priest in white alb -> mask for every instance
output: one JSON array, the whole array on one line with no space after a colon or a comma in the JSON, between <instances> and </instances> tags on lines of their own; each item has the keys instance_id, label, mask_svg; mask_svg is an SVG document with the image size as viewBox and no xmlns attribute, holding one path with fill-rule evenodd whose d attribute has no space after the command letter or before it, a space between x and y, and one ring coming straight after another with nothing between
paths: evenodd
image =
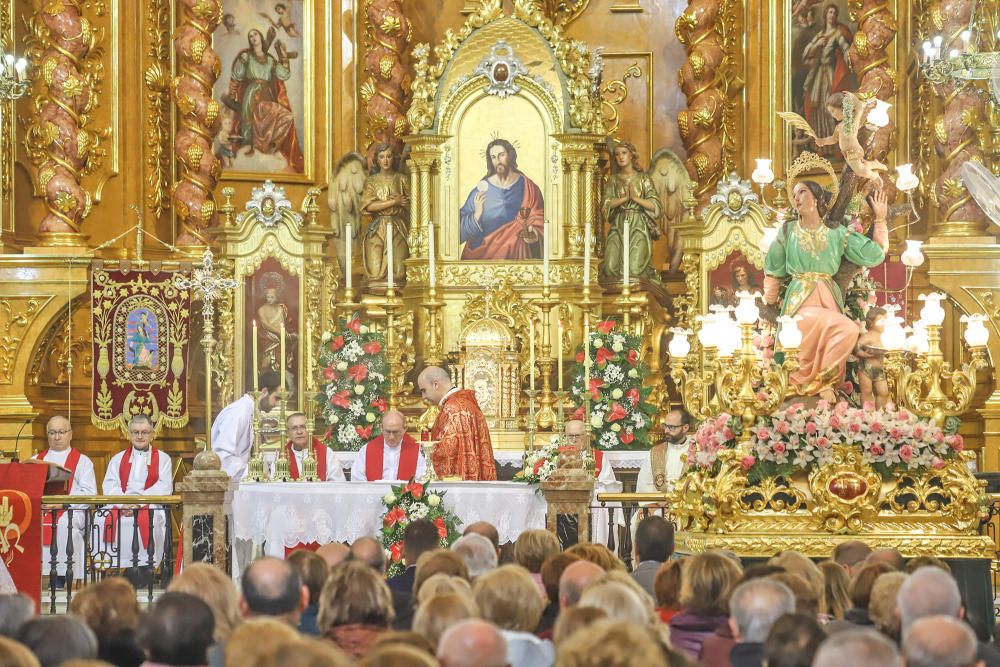
<instances>
[{"instance_id":1,"label":"priest in white alb","mask_svg":"<svg viewBox=\"0 0 1000 667\"><path fill-rule=\"evenodd\" d=\"M142 497L172 495L173 489L171 458L164 452L152 446L154 426L148 415L140 414L130 418L128 428L131 445L113 456L109 462L102 486L103 494L109 496L127 496L132 498L126 503L116 506L106 519L101 541L103 549L118 553L120 560L113 564L125 568L158 566L163 556L166 533L166 511L160 506L144 504ZM151 539L153 548L153 561L149 560L149 545Z\"/></svg>"},{"instance_id":2,"label":"priest in white alb","mask_svg":"<svg viewBox=\"0 0 1000 667\"><path fill-rule=\"evenodd\" d=\"M309 438L306 415L297 411L286 418L286 427L288 432L289 440L286 444L286 452L288 456L290 472L293 480L299 480L304 472L304 462L306 455ZM311 444L312 451L317 463L317 480L322 481L346 481L343 471L337 463L333 452L318 439L314 437Z\"/></svg>"},{"instance_id":3,"label":"priest in white alb","mask_svg":"<svg viewBox=\"0 0 1000 667\"><path fill-rule=\"evenodd\" d=\"M35 459L60 466L69 470L71 474L69 495L84 496L98 495L94 467L91 459L72 446L73 433L69 420L62 416L54 416L48 421L46 429L48 448L36 455ZM69 555L67 551L67 538L69 531L69 514L72 514L72 542L73 578L79 579L83 577L84 535L87 511L85 505L74 505L71 510L56 510L56 573L58 577L65 577ZM51 555L53 512L46 510L43 515L42 575L50 575L52 571Z\"/></svg>"},{"instance_id":4,"label":"priest in white alb","mask_svg":"<svg viewBox=\"0 0 1000 667\"><path fill-rule=\"evenodd\" d=\"M221 410L212 425L211 436L211 448L220 457L223 471L236 481L242 480L246 474L253 438L252 424L254 413L254 399L249 392ZM280 384L279 372L268 371L260 374L258 381L258 387L262 394L260 401L260 411L268 412L278 404L277 390Z\"/></svg>"},{"instance_id":5,"label":"priest in white alb","mask_svg":"<svg viewBox=\"0 0 1000 667\"><path fill-rule=\"evenodd\" d=\"M382 434L363 446L358 452L353 463L351 475L352 481L405 481L421 478L424 474L426 464L418 443L412 437L405 433L405 418L399 411L388 411L382 417Z\"/></svg>"}]
</instances>

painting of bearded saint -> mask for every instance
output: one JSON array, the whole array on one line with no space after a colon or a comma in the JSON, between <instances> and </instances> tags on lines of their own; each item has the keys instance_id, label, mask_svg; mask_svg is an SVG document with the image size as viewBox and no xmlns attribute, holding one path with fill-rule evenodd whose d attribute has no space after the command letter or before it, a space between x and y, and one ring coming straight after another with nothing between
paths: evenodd
<instances>
[{"instance_id":1,"label":"painting of bearded saint","mask_svg":"<svg viewBox=\"0 0 1000 667\"><path fill-rule=\"evenodd\" d=\"M508 140L495 139L488 144L486 151L486 174L471 191L460 211L460 242L465 244L461 257L470 260L529 260L543 258L544 206L542 191L531 179L518 169L516 149Z\"/></svg>"}]
</instances>

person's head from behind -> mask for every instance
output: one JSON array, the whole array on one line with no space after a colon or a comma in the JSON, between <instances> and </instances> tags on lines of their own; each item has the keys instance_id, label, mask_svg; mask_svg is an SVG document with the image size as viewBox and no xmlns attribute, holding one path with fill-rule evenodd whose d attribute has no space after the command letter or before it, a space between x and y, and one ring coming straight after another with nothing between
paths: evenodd
<instances>
[{"instance_id":1,"label":"person's head from behind","mask_svg":"<svg viewBox=\"0 0 1000 667\"><path fill-rule=\"evenodd\" d=\"M387 562L384 549L378 541L370 537L360 537L350 546L349 560L361 562L366 564L381 574L385 574Z\"/></svg>"},{"instance_id":2,"label":"person's head from behind","mask_svg":"<svg viewBox=\"0 0 1000 667\"><path fill-rule=\"evenodd\" d=\"M317 624L321 632L325 632L331 628L352 624L371 626L381 629L388 629L395 615L393 607L391 593L382 576L364 563L348 561L332 569L320 596Z\"/></svg>"},{"instance_id":3,"label":"person's head from behind","mask_svg":"<svg viewBox=\"0 0 1000 667\"><path fill-rule=\"evenodd\" d=\"M767 667L810 667L818 648L828 636L815 617L804 614L793 613L781 616L772 625L763 645L763 660Z\"/></svg>"},{"instance_id":4,"label":"person's head from behind","mask_svg":"<svg viewBox=\"0 0 1000 667\"><path fill-rule=\"evenodd\" d=\"M271 667L271 663L256 663L259 659L264 658L262 647L267 647L273 650L300 639L298 632L287 623L272 617L258 617L249 619L234 629L225 645L224 651L225 659L225 667L259 667Z\"/></svg>"},{"instance_id":5,"label":"person's head from behind","mask_svg":"<svg viewBox=\"0 0 1000 667\"><path fill-rule=\"evenodd\" d=\"M21 626L34 616L34 604L31 598L19 593L0 595L0 637L13 637Z\"/></svg>"},{"instance_id":6,"label":"person's head from behind","mask_svg":"<svg viewBox=\"0 0 1000 667\"><path fill-rule=\"evenodd\" d=\"M73 597L69 606L69 612L82 619L95 634L100 644L122 633L134 632L139 624L141 612L134 587L127 579L120 577L110 577L86 587Z\"/></svg>"},{"instance_id":7,"label":"person's head from behind","mask_svg":"<svg viewBox=\"0 0 1000 667\"><path fill-rule=\"evenodd\" d=\"M817 617L820 612L819 603L815 588L801 576L791 572L783 571L768 576L767 579L779 582L784 585L792 592L795 602L795 612Z\"/></svg>"},{"instance_id":8,"label":"person's head from behind","mask_svg":"<svg viewBox=\"0 0 1000 667\"><path fill-rule=\"evenodd\" d=\"M440 638L447 629L459 621L478 617L478 609L475 603L470 599L458 594L452 593L433 596L419 605L413 619L413 630L429 640L436 650Z\"/></svg>"},{"instance_id":9,"label":"person's head from behind","mask_svg":"<svg viewBox=\"0 0 1000 667\"><path fill-rule=\"evenodd\" d=\"M92 660L97 658L98 642L95 634L82 620L70 615L40 617L32 619L22 625L14 638L33 652L42 667L56 667L69 660L77 659Z\"/></svg>"},{"instance_id":10,"label":"person's head from behind","mask_svg":"<svg viewBox=\"0 0 1000 667\"><path fill-rule=\"evenodd\" d=\"M633 590L621 582L607 580L596 583L585 590L580 598L578 606L602 608L611 619L620 620L639 625L649 625L655 620L649 605Z\"/></svg>"},{"instance_id":11,"label":"person's head from behind","mask_svg":"<svg viewBox=\"0 0 1000 667\"><path fill-rule=\"evenodd\" d=\"M849 630L833 634L821 644L815 656L812 667L844 667L845 665L871 667L903 667L903 663L896 647L890 640L872 630Z\"/></svg>"},{"instance_id":12,"label":"person's head from behind","mask_svg":"<svg viewBox=\"0 0 1000 667\"><path fill-rule=\"evenodd\" d=\"M537 626L544 610L544 602L533 579L525 568L515 565L505 565L481 576L473 584L474 597L482 618L506 630L525 632L533 632Z\"/></svg>"},{"instance_id":13,"label":"person's head from behind","mask_svg":"<svg viewBox=\"0 0 1000 667\"><path fill-rule=\"evenodd\" d=\"M463 535L475 534L479 534L490 540L498 554L498 560L500 553L499 532L495 526L488 522L484 521L478 521L467 525L463 531Z\"/></svg>"},{"instance_id":14,"label":"person's head from behind","mask_svg":"<svg viewBox=\"0 0 1000 667\"><path fill-rule=\"evenodd\" d=\"M437 527L431 522L424 519L419 519L410 522L404 530L403 541L403 558L408 566L414 566L422 554L440 547L440 539Z\"/></svg>"},{"instance_id":15,"label":"person's head from behind","mask_svg":"<svg viewBox=\"0 0 1000 667\"><path fill-rule=\"evenodd\" d=\"M875 563L879 562L889 564L895 571L904 571L906 568L906 562L900 551L893 549L883 549L873 551L866 560L866 563Z\"/></svg>"},{"instance_id":16,"label":"person's head from behind","mask_svg":"<svg viewBox=\"0 0 1000 667\"><path fill-rule=\"evenodd\" d=\"M917 568L903 583L899 590L897 602L901 623L902 635L906 637L910 625L922 617L941 615L958 618L962 615L962 600L957 584L951 575L936 567Z\"/></svg>"},{"instance_id":17,"label":"person's head from behind","mask_svg":"<svg viewBox=\"0 0 1000 667\"><path fill-rule=\"evenodd\" d=\"M797 574L805 580L813 591L817 601L818 610L825 610L826 606L825 593L826 582L821 570L813 561L798 551L785 551L771 558L769 563L783 567L788 572Z\"/></svg>"},{"instance_id":18,"label":"person's head from behind","mask_svg":"<svg viewBox=\"0 0 1000 667\"><path fill-rule=\"evenodd\" d=\"M458 577L469 580L468 568L461 556L449 550L443 549L436 549L422 554L418 560L414 577L413 594L418 596L423 585L428 579L436 574L442 574Z\"/></svg>"},{"instance_id":19,"label":"person's head from behind","mask_svg":"<svg viewBox=\"0 0 1000 667\"><path fill-rule=\"evenodd\" d=\"M414 646L398 643L374 645L367 655L356 663L357 667L439 667L432 655Z\"/></svg>"},{"instance_id":20,"label":"person's head from behind","mask_svg":"<svg viewBox=\"0 0 1000 667\"><path fill-rule=\"evenodd\" d=\"M138 639L150 662L175 666L194 666L207 664L207 650L214 642L214 618L211 608L201 599L193 595L177 592L167 592L154 602L140 628Z\"/></svg>"},{"instance_id":21,"label":"person's head from behind","mask_svg":"<svg viewBox=\"0 0 1000 667\"><path fill-rule=\"evenodd\" d=\"M7 637L0 637L0 664L4 667L40 667L39 661L31 651L22 644Z\"/></svg>"},{"instance_id":22,"label":"person's head from behind","mask_svg":"<svg viewBox=\"0 0 1000 667\"><path fill-rule=\"evenodd\" d=\"M687 559L664 562L657 570L653 584L655 601L658 608L667 610L672 609L676 610L680 608L680 594L682 578L682 569Z\"/></svg>"},{"instance_id":23,"label":"person's head from behind","mask_svg":"<svg viewBox=\"0 0 1000 667\"><path fill-rule=\"evenodd\" d=\"M850 578L846 570L834 561L823 561L819 566L825 580L825 594L826 608L822 611L832 618L840 619L844 617L844 612L851 606L851 602L848 591L850 582Z\"/></svg>"},{"instance_id":24,"label":"person's head from behind","mask_svg":"<svg viewBox=\"0 0 1000 667\"><path fill-rule=\"evenodd\" d=\"M772 626L779 617L792 613L795 609L795 599L793 593L783 583L767 578L752 580L738 585L732 592L729 599L729 625L737 642L762 644L767 637Z\"/></svg>"},{"instance_id":25,"label":"person's head from behind","mask_svg":"<svg viewBox=\"0 0 1000 667\"><path fill-rule=\"evenodd\" d=\"M861 609L867 609L870 600L871 590L875 582L880 576L893 571L892 567L885 563L873 563L865 565L855 572L848 587L848 593L853 607Z\"/></svg>"},{"instance_id":26,"label":"person's head from behind","mask_svg":"<svg viewBox=\"0 0 1000 667\"><path fill-rule=\"evenodd\" d=\"M461 577L438 573L428 578L424 581L416 598L416 602L418 606L423 604L435 596L453 594L461 596L474 605L474 598L471 585L468 580Z\"/></svg>"},{"instance_id":27,"label":"person's head from behind","mask_svg":"<svg viewBox=\"0 0 1000 667\"><path fill-rule=\"evenodd\" d=\"M665 648L657 639L650 628L622 621L608 619L594 623L584 632L577 632L560 644L559 660L557 664L561 667L631 667L636 664L645 667L667 667L668 663L665 654Z\"/></svg>"},{"instance_id":28,"label":"person's head from behind","mask_svg":"<svg viewBox=\"0 0 1000 667\"><path fill-rule=\"evenodd\" d=\"M231 578L218 568L206 563L193 563L185 566L183 572L172 580L167 591L187 593L200 598L212 609L215 625L215 640L219 643L225 643L231 633L242 620L240 610L240 594Z\"/></svg>"},{"instance_id":29,"label":"person's head from behind","mask_svg":"<svg viewBox=\"0 0 1000 667\"><path fill-rule=\"evenodd\" d=\"M558 539L555 534L547 530L533 529L522 532L518 537L514 546L514 562L534 574L540 573L543 562L549 557L559 553L561 549Z\"/></svg>"},{"instance_id":30,"label":"person's head from behind","mask_svg":"<svg viewBox=\"0 0 1000 667\"><path fill-rule=\"evenodd\" d=\"M913 622L908 629L902 643L902 651L905 659L906 667L982 667L983 663L977 659L978 644L975 634L967 624L953 617L939 616L925 616Z\"/></svg>"},{"instance_id":31,"label":"person's head from behind","mask_svg":"<svg viewBox=\"0 0 1000 667\"><path fill-rule=\"evenodd\" d=\"M486 621L475 619L470 619L456 623L446 630L438 642L437 657L441 667L507 667L507 642L497 627Z\"/></svg>"},{"instance_id":32,"label":"person's head from behind","mask_svg":"<svg viewBox=\"0 0 1000 667\"><path fill-rule=\"evenodd\" d=\"M578 605L561 611L557 618L553 631L553 642L557 648L565 641L579 631L587 628L597 622L609 618L608 612L601 608Z\"/></svg>"},{"instance_id":33,"label":"person's head from behind","mask_svg":"<svg viewBox=\"0 0 1000 667\"><path fill-rule=\"evenodd\" d=\"M543 562L540 573L545 590L547 599L549 603L558 603L559 597L559 586L560 580L567 567L580 559L576 557L565 553L558 553L548 558Z\"/></svg>"},{"instance_id":34,"label":"person's head from behind","mask_svg":"<svg viewBox=\"0 0 1000 667\"><path fill-rule=\"evenodd\" d=\"M597 565L587 560L580 560L570 564L566 567L559 581L559 603L562 610L571 607L578 603L585 589L600 577L604 575L605 571Z\"/></svg>"},{"instance_id":35,"label":"person's head from behind","mask_svg":"<svg viewBox=\"0 0 1000 667\"><path fill-rule=\"evenodd\" d=\"M901 635L901 626L897 600L899 591L906 579L909 575L902 572L889 572L879 577L872 586L868 609L870 618L876 630L891 639L898 642Z\"/></svg>"},{"instance_id":36,"label":"person's head from behind","mask_svg":"<svg viewBox=\"0 0 1000 667\"><path fill-rule=\"evenodd\" d=\"M591 562L597 565L602 569L606 571L617 570L626 571L625 563L605 545L591 542L582 542L569 547L565 552Z\"/></svg>"},{"instance_id":37,"label":"person's head from behind","mask_svg":"<svg viewBox=\"0 0 1000 667\"><path fill-rule=\"evenodd\" d=\"M734 582L740 578L741 571L734 561L720 553L711 551L691 557L683 568L681 590L681 606L688 611L696 614L721 616L729 613L726 596Z\"/></svg>"},{"instance_id":38,"label":"person's head from behind","mask_svg":"<svg viewBox=\"0 0 1000 667\"><path fill-rule=\"evenodd\" d=\"M301 581L309 593L308 606L318 606L320 594L330 571L330 567L324 559L308 549L298 549L289 554L286 560L298 574Z\"/></svg>"},{"instance_id":39,"label":"person's head from behind","mask_svg":"<svg viewBox=\"0 0 1000 667\"><path fill-rule=\"evenodd\" d=\"M460 538L452 544L451 549L463 559L467 566L470 578L475 578L496 568L498 564L496 551L491 543L486 537L476 534L470 534Z\"/></svg>"},{"instance_id":40,"label":"person's head from behind","mask_svg":"<svg viewBox=\"0 0 1000 667\"><path fill-rule=\"evenodd\" d=\"M309 593L295 569L287 562L279 559L267 557L253 562L245 571L241 582L243 595L239 605L244 617L263 616L279 617L294 625L298 625L298 618L301 612L308 604Z\"/></svg>"},{"instance_id":41,"label":"person's head from behind","mask_svg":"<svg viewBox=\"0 0 1000 667\"><path fill-rule=\"evenodd\" d=\"M641 520L637 526L635 539L637 556L640 562L645 561L666 562L674 552L674 529L673 524L658 516L650 516Z\"/></svg>"}]
</instances>

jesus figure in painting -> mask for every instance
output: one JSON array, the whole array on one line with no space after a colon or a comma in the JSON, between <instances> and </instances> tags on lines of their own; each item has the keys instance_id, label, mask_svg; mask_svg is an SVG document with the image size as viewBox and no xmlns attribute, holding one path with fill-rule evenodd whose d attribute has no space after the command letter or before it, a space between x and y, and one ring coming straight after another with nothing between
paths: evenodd
<instances>
[{"instance_id":1,"label":"jesus figure in painting","mask_svg":"<svg viewBox=\"0 0 1000 667\"><path fill-rule=\"evenodd\" d=\"M470 193L460 211L461 234L460 241L466 244L461 259L484 260L519 260L542 259L544 224L544 209L543 196L538 186L517 168L517 154L513 144L503 139L493 139L486 150L487 174Z\"/></svg>"}]
</instances>

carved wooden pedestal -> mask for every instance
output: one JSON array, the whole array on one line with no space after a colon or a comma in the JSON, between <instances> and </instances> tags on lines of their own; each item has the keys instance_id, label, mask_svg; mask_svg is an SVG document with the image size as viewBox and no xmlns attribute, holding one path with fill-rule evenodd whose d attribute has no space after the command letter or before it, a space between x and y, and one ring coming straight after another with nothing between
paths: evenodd
<instances>
[{"instance_id":1,"label":"carved wooden pedestal","mask_svg":"<svg viewBox=\"0 0 1000 667\"><path fill-rule=\"evenodd\" d=\"M587 542L590 538L590 505L595 482L592 474L581 468L562 468L553 472L549 478L539 484L548 505L546 521L546 528L556 534L563 549L580 542Z\"/></svg>"},{"instance_id":2,"label":"carved wooden pedestal","mask_svg":"<svg viewBox=\"0 0 1000 667\"><path fill-rule=\"evenodd\" d=\"M226 498L230 488L230 477L221 470L221 462L217 454L209 450L200 452L195 458L193 470L177 485L177 491L182 496L183 508L183 563L206 562L229 572L227 546L229 542L228 535L227 509L231 498Z\"/></svg>"}]
</instances>

